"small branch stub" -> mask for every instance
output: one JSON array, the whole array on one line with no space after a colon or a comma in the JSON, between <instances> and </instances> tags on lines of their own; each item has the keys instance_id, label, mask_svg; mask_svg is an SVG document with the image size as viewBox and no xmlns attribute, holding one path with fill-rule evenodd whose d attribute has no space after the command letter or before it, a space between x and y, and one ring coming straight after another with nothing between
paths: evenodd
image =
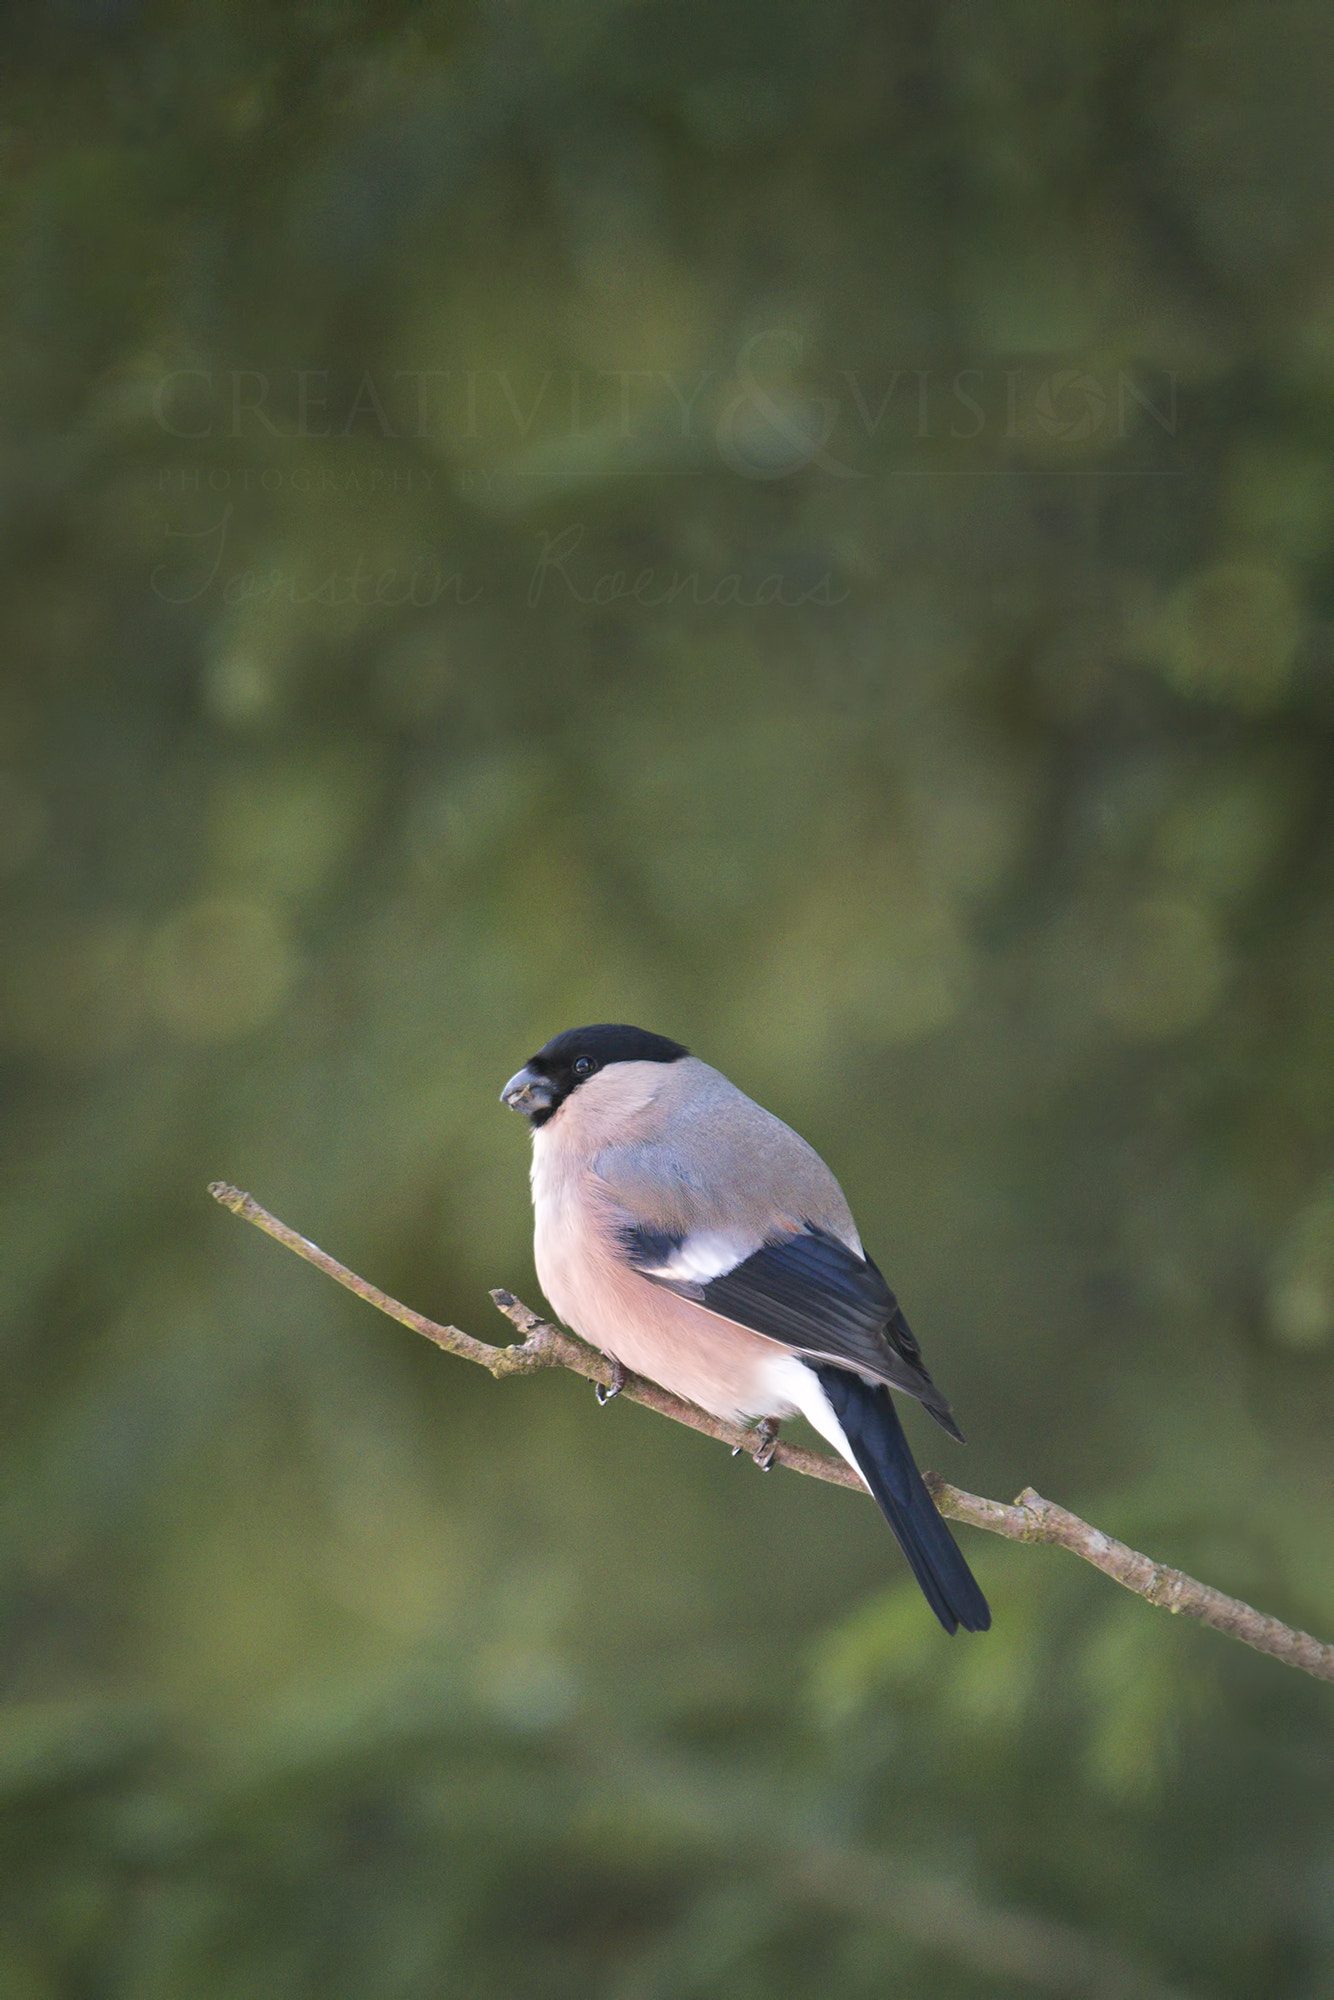
<instances>
[{"instance_id":1,"label":"small branch stub","mask_svg":"<svg viewBox=\"0 0 1334 2000\"><path fill-rule=\"evenodd\" d=\"M1050 1543L1067 1549L1149 1603L1199 1621L1312 1676L1334 1683L1334 1647L1129 1548L1027 1487L1011 1506L955 1488L930 1470L923 1476L940 1514L1012 1540ZM522 1336L522 1342L502 1348L414 1312L293 1231L243 1191L217 1181L209 1186L209 1195L381 1311L424 1336L439 1348L482 1366L496 1379L559 1366L741 1452L756 1453L757 1432L716 1418L642 1378L619 1370L609 1357L540 1317L508 1290L494 1289L491 1300ZM767 1463L864 1493L866 1488L844 1460L778 1438L762 1454Z\"/></svg>"}]
</instances>

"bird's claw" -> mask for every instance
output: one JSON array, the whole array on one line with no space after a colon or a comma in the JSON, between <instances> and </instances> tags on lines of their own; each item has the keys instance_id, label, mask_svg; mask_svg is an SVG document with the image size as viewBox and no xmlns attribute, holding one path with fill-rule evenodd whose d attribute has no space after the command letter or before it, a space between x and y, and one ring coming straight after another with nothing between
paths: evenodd
<instances>
[{"instance_id":1,"label":"bird's claw","mask_svg":"<svg viewBox=\"0 0 1334 2000\"><path fill-rule=\"evenodd\" d=\"M595 1395L599 1405L605 1407L609 1402L622 1393L628 1378L623 1364L617 1358L611 1357L612 1379L610 1384L594 1383Z\"/></svg>"},{"instance_id":2,"label":"bird's claw","mask_svg":"<svg viewBox=\"0 0 1334 2000\"><path fill-rule=\"evenodd\" d=\"M772 1469L775 1461L778 1444L778 1420L774 1418L765 1418L756 1428L757 1447L752 1454L754 1462L759 1469L766 1472Z\"/></svg>"}]
</instances>

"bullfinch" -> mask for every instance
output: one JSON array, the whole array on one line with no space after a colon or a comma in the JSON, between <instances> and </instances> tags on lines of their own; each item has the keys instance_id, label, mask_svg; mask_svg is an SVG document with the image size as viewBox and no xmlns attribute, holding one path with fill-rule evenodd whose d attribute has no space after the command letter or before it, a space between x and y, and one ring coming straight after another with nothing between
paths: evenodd
<instances>
[{"instance_id":1,"label":"bullfinch","mask_svg":"<svg viewBox=\"0 0 1334 2000\"><path fill-rule=\"evenodd\" d=\"M916 1397L953 1438L963 1439L949 1406L923 1365L920 1347L880 1270L866 1254L843 1192L825 1163L798 1134L673 1040L626 1025L600 1024L557 1034L504 1087L501 1101L525 1114L531 1128L536 1270L546 1297L565 1324L626 1368L728 1421L767 1425L799 1412L852 1466L882 1509L929 1604L947 1631L988 1629L989 1606L922 1482L889 1392L891 1387Z\"/></svg>"}]
</instances>

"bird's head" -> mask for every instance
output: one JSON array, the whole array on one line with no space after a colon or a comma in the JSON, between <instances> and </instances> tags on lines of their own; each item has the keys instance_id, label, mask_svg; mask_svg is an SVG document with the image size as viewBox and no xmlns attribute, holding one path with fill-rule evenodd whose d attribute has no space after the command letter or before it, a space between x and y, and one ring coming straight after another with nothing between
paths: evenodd
<instances>
[{"instance_id":1,"label":"bird's head","mask_svg":"<svg viewBox=\"0 0 1334 2000\"><path fill-rule=\"evenodd\" d=\"M662 1036L625 1024L598 1024L562 1032L549 1040L503 1088L500 1101L525 1114L534 1130L544 1125L582 1084L616 1064L635 1062L673 1063L689 1054L685 1047Z\"/></svg>"}]
</instances>

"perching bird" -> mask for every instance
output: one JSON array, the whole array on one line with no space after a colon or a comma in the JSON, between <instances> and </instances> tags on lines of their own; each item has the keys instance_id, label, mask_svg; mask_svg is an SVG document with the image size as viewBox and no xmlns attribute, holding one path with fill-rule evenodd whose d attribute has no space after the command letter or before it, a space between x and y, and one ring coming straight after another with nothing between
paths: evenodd
<instances>
[{"instance_id":1,"label":"perching bird","mask_svg":"<svg viewBox=\"0 0 1334 2000\"><path fill-rule=\"evenodd\" d=\"M750 1423L802 1413L857 1471L884 1513L928 1602L947 1631L988 1629L988 1604L922 1482L890 1395L891 1386L917 1398L953 1438L963 1440L951 1411L922 1364L919 1346L882 1274L864 1251L844 1194L823 1161L801 1137L675 1041L630 1026L602 1024L557 1034L505 1085L501 1101L524 1113L532 1128L536 1267L541 1286L559 1318L618 1363L727 1421Z\"/></svg>"}]
</instances>

